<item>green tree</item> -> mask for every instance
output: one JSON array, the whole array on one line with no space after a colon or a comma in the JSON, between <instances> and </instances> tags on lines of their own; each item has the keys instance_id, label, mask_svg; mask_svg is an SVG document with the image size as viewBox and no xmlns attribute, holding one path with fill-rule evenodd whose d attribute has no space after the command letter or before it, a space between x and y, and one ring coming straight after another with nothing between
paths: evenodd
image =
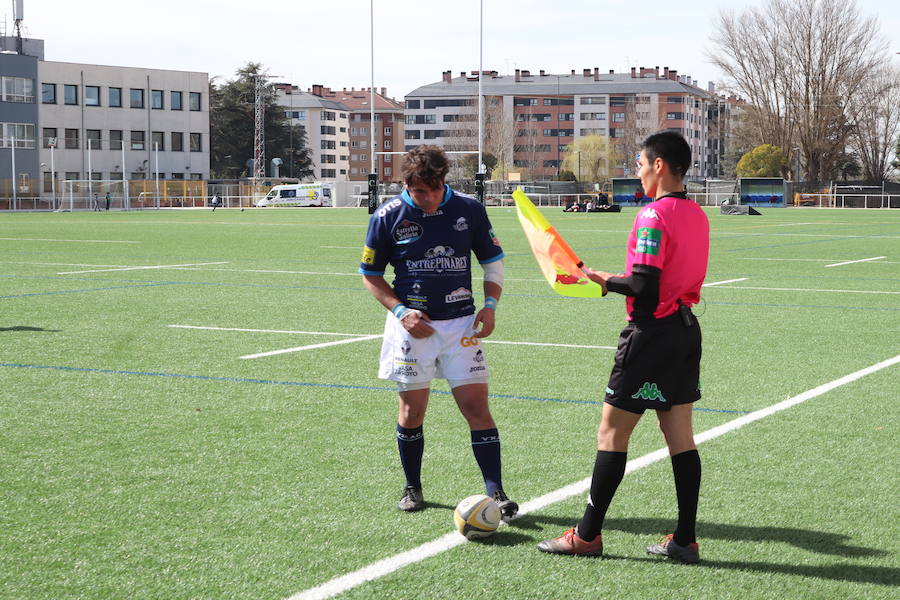
<instances>
[{"instance_id":1,"label":"green tree","mask_svg":"<svg viewBox=\"0 0 900 600\"><path fill-rule=\"evenodd\" d=\"M774 177L783 176L788 168L788 161L783 149L770 144L763 144L746 153L738 162L736 168L737 177Z\"/></svg>"},{"instance_id":2,"label":"green tree","mask_svg":"<svg viewBox=\"0 0 900 600\"><path fill-rule=\"evenodd\" d=\"M561 170L573 172L579 181L599 182L611 177L618 160L618 152L607 136L591 135L575 139L573 143L567 146Z\"/></svg>"},{"instance_id":3,"label":"green tree","mask_svg":"<svg viewBox=\"0 0 900 600\"><path fill-rule=\"evenodd\" d=\"M900 136L898 136L895 152L895 159L892 164L894 168L900 171Z\"/></svg>"},{"instance_id":4,"label":"green tree","mask_svg":"<svg viewBox=\"0 0 900 600\"><path fill-rule=\"evenodd\" d=\"M211 176L219 178L238 178L252 175L246 161L253 158L254 151L255 111L255 76L265 73L261 63L250 62L236 72L236 79L220 83L214 79L210 81L210 150ZM274 158L282 158L281 175L301 179L314 174L305 128L298 126L291 128L283 107L277 105L271 84L267 85L264 94L265 145L266 169L268 174L270 161Z\"/></svg>"},{"instance_id":5,"label":"green tree","mask_svg":"<svg viewBox=\"0 0 900 600\"><path fill-rule=\"evenodd\" d=\"M466 176L474 178L474 177L478 170L478 158L477 154L467 154L461 161ZM486 179L490 180L493 169L498 165L498 160L492 153L482 153L482 161L484 164L486 169L485 174Z\"/></svg>"},{"instance_id":6,"label":"green tree","mask_svg":"<svg viewBox=\"0 0 900 600\"><path fill-rule=\"evenodd\" d=\"M857 178L862 174L862 167L856 155L852 153L842 152L835 158L835 178L839 178L844 182L848 181L848 178L852 179Z\"/></svg>"}]
</instances>

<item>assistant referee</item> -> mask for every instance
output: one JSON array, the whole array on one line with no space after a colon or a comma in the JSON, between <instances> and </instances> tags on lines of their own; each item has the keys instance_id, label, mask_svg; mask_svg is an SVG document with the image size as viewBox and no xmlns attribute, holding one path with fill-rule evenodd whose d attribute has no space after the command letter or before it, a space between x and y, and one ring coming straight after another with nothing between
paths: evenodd
<instances>
[{"instance_id":1,"label":"assistant referee","mask_svg":"<svg viewBox=\"0 0 900 600\"><path fill-rule=\"evenodd\" d=\"M692 406L700 397L701 330L689 307L698 303L707 268L709 249L709 221L703 210L686 196L683 179L691 163L691 149L680 133L662 132L649 136L643 143L638 162L639 174L645 193L656 200L638 211L628 242L625 275L584 269L589 278L611 291L625 295L628 324L621 333L597 435L598 447L588 502L582 521L559 537L538 543L539 551L557 554L600 556L603 550L601 531L605 515L625 471L629 438L645 409L655 410L671 459L676 488L678 519L675 531L647 549L650 554L663 555L680 562L693 563L700 561L695 529L701 474L701 461L695 445L692 428Z\"/></svg>"}]
</instances>

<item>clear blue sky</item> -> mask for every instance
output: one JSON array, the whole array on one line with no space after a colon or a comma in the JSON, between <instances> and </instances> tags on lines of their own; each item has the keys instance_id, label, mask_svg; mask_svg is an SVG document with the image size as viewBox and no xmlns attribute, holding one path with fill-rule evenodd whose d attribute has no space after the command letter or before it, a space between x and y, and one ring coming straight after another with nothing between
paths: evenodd
<instances>
[{"instance_id":1,"label":"clear blue sky","mask_svg":"<svg viewBox=\"0 0 900 600\"><path fill-rule=\"evenodd\" d=\"M272 74L306 88L315 83L335 88L370 85L370 0L351 0L335 3L312 0L241 3L225 0L157 0L147 3L88 0L25 0L25 34L46 40L46 60L201 71L229 79L246 61L262 62ZM630 66L668 66L699 80L703 85L722 76L707 62L704 53L718 10L740 10L763 1L714 0L702 3L649 0L605 2L601 0L484 0L484 67L508 74L519 68L556 73L595 67L625 72ZM439 2L431 0L375 0L375 83L397 99L419 86L439 80L443 70L450 69L456 74L478 68L478 0ZM862 13L879 17L883 37L889 40L894 63L900 65L900 14L899 0L857 0ZM11 31L11 0L1 0L0 17Z\"/></svg>"}]
</instances>

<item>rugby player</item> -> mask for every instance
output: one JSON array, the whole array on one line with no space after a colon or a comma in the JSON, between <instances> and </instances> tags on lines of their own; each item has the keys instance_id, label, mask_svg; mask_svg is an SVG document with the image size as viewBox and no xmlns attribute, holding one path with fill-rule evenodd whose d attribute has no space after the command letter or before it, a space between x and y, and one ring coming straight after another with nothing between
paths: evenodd
<instances>
[{"instance_id":1,"label":"rugby player","mask_svg":"<svg viewBox=\"0 0 900 600\"><path fill-rule=\"evenodd\" d=\"M495 313L503 286L503 252L483 206L477 200L454 191L444 182L450 165L442 148L423 144L404 155L401 170L406 186L400 195L382 204L371 217L359 271L369 292L387 309L380 363L379 378L395 381L399 391L398 448L406 483L398 508L406 512L424 509L421 468L424 446L423 424L433 378L446 378L457 404L471 431L471 447L484 479L486 492L498 505L505 521L516 515L519 506L504 493L501 475L500 437L488 405L488 363L480 341L491 334L495 326ZM472 253L484 269L484 306L476 312L472 287ZM388 263L393 267L395 278L390 286L383 276Z\"/></svg>"}]
</instances>

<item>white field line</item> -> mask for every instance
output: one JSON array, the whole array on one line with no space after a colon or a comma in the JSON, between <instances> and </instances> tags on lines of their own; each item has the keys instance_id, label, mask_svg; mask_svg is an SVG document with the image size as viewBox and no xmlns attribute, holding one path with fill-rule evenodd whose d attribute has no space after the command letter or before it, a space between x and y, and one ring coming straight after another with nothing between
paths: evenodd
<instances>
[{"instance_id":1,"label":"white field line","mask_svg":"<svg viewBox=\"0 0 900 600\"><path fill-rule=\"evenodd\" d=\"M724 285L719 287L722 289L749 290L781 291L796 292L811 292L834 293L867 294L879 294L896 295L900 293L897 291L854 290L852 289L823 289L801 288L755 287L757 286L728 286Z\"/></svg>"},{"instance_id":2,"label":"white field line","mask_svg":"<svg viewBox=\"0 0 900 600\"><path fill-rule=\"evenodd\" d=\"M710 287L715 286L742 281L746 281L748 278L740 278L721 281L710 283L706 283L701 287Z\"/></svg>"},{"instance_id":3,"label":"white field line","mask_svg":"<svg viewBox=\"0 0 900 600\"><path fill-rule=\"evenodd\" d=\"M879 257L874 257L856 260L847 261L830 264L825 265L825 268L840 266L851 264L866 262L874 261L886 258L886 256L877 256Z\"/></svg>"},{"instance_id":4,"label":"white field line","mask_svg":"<svg viewBox=\"0 0 900 600\"><path fill-rule=\"evenodd\" d=\"M334 332L308 331L288 330L257 329L245 328L231 328L208 326L197 326L172 324L167 327L175 328L204 330L246 332L261 333L295 334L306 335L319 335L349 337L368 337L375 334L336 333Z\"/></svg>"},{"instance_id":5,"label":"white field line","mask_svg":"<svg viewBox=\"0 0 900 600\"><path fill-rule=\"evenodd\" d=\"M96 240L74 239L56 239L34 238L12 238L0 237L0 240L5 241L30 241L53 242L76 243L110 243L133 244L139 244L142 242L136 241L108 240Z\"/></svg>"},{"instance_id":6,"label":"white field line","mask_svg":"<svg viewBox=\"0 0 900 600\"><path fill-rule=\"evenodd\" d=\"M265 352L241 356L240 359L252 359L277 355L296 352L320 348L370 340L383 337L381 333L377 335L371 335L363 337L357 337L329 342L284 349Z\"/></svg>"},{"instance_id":7,"label":"white field line","mask_svg":"<svg viewBox=\"0 0 900 600\"><path fill-rule=\"evenodd\" d=\"M245 328L231 328L208 326L199 326L172 324L167 327L174 328L219 331L227 331L261 333L296 334L305 335L317 335L362 338L356 341L360 341L382 337L382 334L365 334L286 330L257 329ZM616 346L580 345L570 344L493 340L485 339L483 343L532 346L559 347L571 348L615 350ZM293 349L280 350L273 353L283 353L303 350L315 347L324 347L322 345L304 346ZM240 358L254 358L261 355L248 355ZM344 340L339 343L348 343L354 340ZM335 345L333 342L325 345Z\"/></svg>"},{"instance_id":8,"label":"white field line","mask_svg":"<svg viewBox=\"0 0 900 600\"><path fill-rule=\"evenodd\" d=\"M791 261L814 262L833 262L844 259L822 259L800 258L769 258L747 257L739 257L738 260L772 261ZM899 262L882 261L877 264L900 264Z\"/></svg>"},{"instance_id":9,"label":"white field line","mask_svg":"<svg viewBox=\"0 0 900 600\"><path fill-rule=\"evenodd\" d=\"M221 262L199 263L176 265L158 265L142 266L120 267L105 269L85 270L79 271L61 272L57 273L58 275L69 274L77 274L99 272L124 271L158 269L172 269L180 267L225 264L231 261L219 261Z\"/></svg>"},{"instance_id":10,"label":"white field line","mask_svg":"<svg viewBox=\"0 0 900 600\"><path fill-rule=\"evenodd\" d=\"M317 272L305 271L283 270L244 269L203 268L186 267L173 267L174 270L201 271L217 271L243 273L258 273L281 274L296 274L322 276L344 276L363 277L359 273L333 272Z\"/></svg>"},{"instance_id":11,"label":"white field line","mask_svg":"<svg viewBox=\"0 0 900 600\"><path fill-rule=\"evenodd\" d=\"M465 539L456 532L452 532L415 548L375 562L358 570L335 578L322 584L290 596L287 600L325 600L368 582L385 576L404 567L451 549L464 543ZM695 442L699 444L716 438L756 421L821 395L834 389L900 362L900 354L894 357L817 387L778 403L742 416L696 435ZM526 502L520 506L519 517L550 505L584 493L589 489L591 481L589 477ZM630 473L666 458L669 454L665 447L627 462L625 473Z\"/></svg>"}]
</instances>

